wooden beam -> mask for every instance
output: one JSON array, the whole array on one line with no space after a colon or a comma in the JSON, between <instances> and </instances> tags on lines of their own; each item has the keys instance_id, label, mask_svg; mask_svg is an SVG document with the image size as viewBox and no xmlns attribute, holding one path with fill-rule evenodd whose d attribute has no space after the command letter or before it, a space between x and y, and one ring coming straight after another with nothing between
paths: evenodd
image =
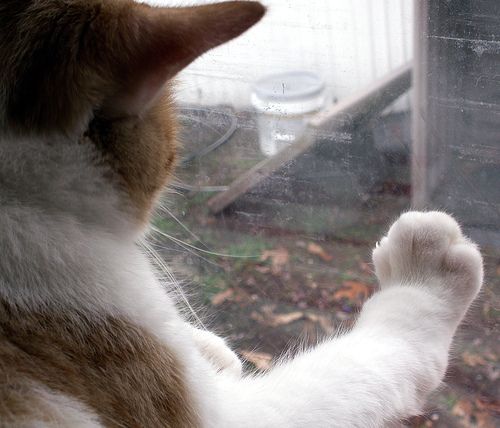
<instances>
[{"instance_id":1,"label":"wooden beam","mask_svg":"<svg viewBox=\"0 0 500 428\"><path fill-rule=\"evenodd\" d=\"M426 205L428 201L428 181L427 140L428 84L427 80L428 64L428 33L430 0L414 0L414 66L413 77L412 128L411 173L411 189L412 207L415 209L423 209Z\"/></svg>"},{"instance_id":2,"label":"wooden beam","mask_svg":"<svg viewBox=\"0 0 500 428\"><path fill-rule=\"evenodd\" d=\"M317 114L308 122L308 126L304 136L275 155L262 161L236 179L227 190L211 198L208 202L208 206L212 213L219 213L243 194L256 186L273 173L312 147L316 142L315 136L323 127L330 133L369 116L380 112L410 88L412 64L408 63L375 82L356 94L343 100L325 111Z\"/></svg>"}]
</instances>

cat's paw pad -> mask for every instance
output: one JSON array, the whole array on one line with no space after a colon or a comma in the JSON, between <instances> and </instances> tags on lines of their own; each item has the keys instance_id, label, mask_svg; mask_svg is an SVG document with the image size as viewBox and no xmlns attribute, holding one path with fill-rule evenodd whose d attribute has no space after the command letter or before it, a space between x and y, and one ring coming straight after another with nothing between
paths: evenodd
<instances>
[{"instance_id":1,"label":"cat's paw pad","mask_svg":"<svg viewBox=\"0 0 500 428\"><path fill-rule=\"evenodd\" d=\"M392 285L402 285L415 284L421 286L428 286L438 287L443 293L455 297L468 304L476 295L482 283L483 270L481 256L475 245L465 237L456 221L450 216L441 212L409 212L402 215L391 227L386 237L382 239L373 252L373 259L377 276L382 288Z\"/></svg>"},{"instance_id":2,"label":"cat's paw pad","mask_svg":"<svg viewBox=\"0 0 500 428\"><path fill-rule=\"evenodd\" d=\"M196 345L202 354L214 367L218 371L238 378L242 376L242 363L236 354L231 350L223 339L208 331L193 328L193 335Z\"/></svg>"}]
</instances>

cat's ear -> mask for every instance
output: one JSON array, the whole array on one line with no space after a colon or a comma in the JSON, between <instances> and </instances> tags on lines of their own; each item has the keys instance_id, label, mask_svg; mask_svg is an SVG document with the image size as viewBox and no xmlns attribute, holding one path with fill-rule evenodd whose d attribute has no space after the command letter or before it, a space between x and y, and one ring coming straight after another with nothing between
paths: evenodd
<instances>
[{"instance_id":1,"label":"cat's ear","mask_svg":"<svg viewBox=\"0 0 500 428\"><path fill-rule=\"evenodd\" d=\"M103 111L110 115L119 116L139 114L151 104L161 91L166 82L203 53L240 35L260 20L266 10L260 3L252 1L231 1L201 6L178 8L157 8L136 3L132 10L120 16L116 30L105 47L108 51L109 65L112 70L111 76L118 85L114 94L104 101Z\"/></svg>"}]
</instances>

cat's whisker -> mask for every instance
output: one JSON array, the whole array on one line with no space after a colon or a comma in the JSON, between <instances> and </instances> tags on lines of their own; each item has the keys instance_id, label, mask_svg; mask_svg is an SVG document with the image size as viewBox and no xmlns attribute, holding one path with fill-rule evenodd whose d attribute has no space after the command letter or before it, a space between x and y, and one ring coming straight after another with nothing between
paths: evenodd
<instances>
[{"instance_id":1,"label":"cat's whisker","mask_svg":"<svg viewBox=\"0 0 500 428\"><path fill-rule=\"evenodd\" d=\"M159 209L166 213L176 221L186 232L198 242L206 248L208 249L208 246L204 243L200 237L193 232L180 220L172 213L172 211L167 208L164 204L159 204Z\"/></svg>"},{"instance_id":2,"label":"cat's whisker","mask_svg":"<svg viewBox=\"0 0 500 428\"><path fill-rule=\"evenodd\" d=\"M166 193L179 196L183 196L183 194L177 190L176 190L174 185L170 185L165 189L165 193Z\"/></svg>"},{"instance_id":3,"label":"cat's whisker","mask_svg":"<svg viewBox=\"0 0 500 428\"><path fill-rule=\"evenodd\" d=\"M260 254L254 255L234 255L216 252L202 249L179 239L172 236L158 229L159 228L152 227L151 230L171 240L180 245L184 245L194 250L199 251L203 253L215 256L227 258L246 259L256 259L260 257Z\"/></svg>"},{"instance_id":4,"label":"cat's whisker","mask_svg":"<svg viewBox=\"0 0 500 428\"><path fill-rule=\"evenodd\" d=\"M170 236L164 236L172 240L175 244L179 246L184 250L196 257L215 267L220 268L222 267L217 263L209 259L198 253L194 250L188 246L187 246L185 242L179 239L176 241Z\"/></svg>"},{"instance_id":5,"label":"cat's whisker","mask_svg":"<svg viewBox=\"0 0 500 428\"><path fill-rule=\"evenodd\" d=\"M154 259L155 264L160 271L162 273L167 277L170 283L175 289L176 292L181 298L186 307L200 327L206 330L206 328L194 309L190 303L182 287L161 257L158 254L151 245L144 241L140 244L146 252Z\"/></svg>"}]
</instances>

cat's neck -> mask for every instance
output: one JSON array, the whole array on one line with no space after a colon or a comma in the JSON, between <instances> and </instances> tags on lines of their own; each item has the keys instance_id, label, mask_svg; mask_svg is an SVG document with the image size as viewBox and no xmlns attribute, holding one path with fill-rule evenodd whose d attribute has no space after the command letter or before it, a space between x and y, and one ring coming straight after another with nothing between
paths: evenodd
<instances>
[{"instance_id":1,"label":"cat's neck","mask_svg":"<svg viewBox=\"0 0 500 428\"><path fill-rule=\"evenodd\" d=\"M37 216L46 220L64 218L89 227L97 227L115 233L127 234L133 231L132 224L126 212L126 208L120 198L120 190L112 184L111 171L104 162L100 162L94 147L83 138L78 139L58 138L26 138L0 137L0 199L3 214L14 211L21 216L23 211L32 218Z\"/></svg>"},{"instance_id":2,"label":"cat's neck","mask_svg":"<svg viewBox=\"0 0 500 428\"><path fill-rule=\"evenodd\" d=\"M64 306L99 313L125 313L133 319L142 319L146 316L164 318L168 312L175 312L161 285L157 280L148 259L137 246L139 236L120 201L118 192L108 183L107 170L96 163L92 146L79 143L28 139L21 141L1 141L0 148L0 245L2 252L0 259L0 297L26 307Z\"/></svg>"}]
</instances>

